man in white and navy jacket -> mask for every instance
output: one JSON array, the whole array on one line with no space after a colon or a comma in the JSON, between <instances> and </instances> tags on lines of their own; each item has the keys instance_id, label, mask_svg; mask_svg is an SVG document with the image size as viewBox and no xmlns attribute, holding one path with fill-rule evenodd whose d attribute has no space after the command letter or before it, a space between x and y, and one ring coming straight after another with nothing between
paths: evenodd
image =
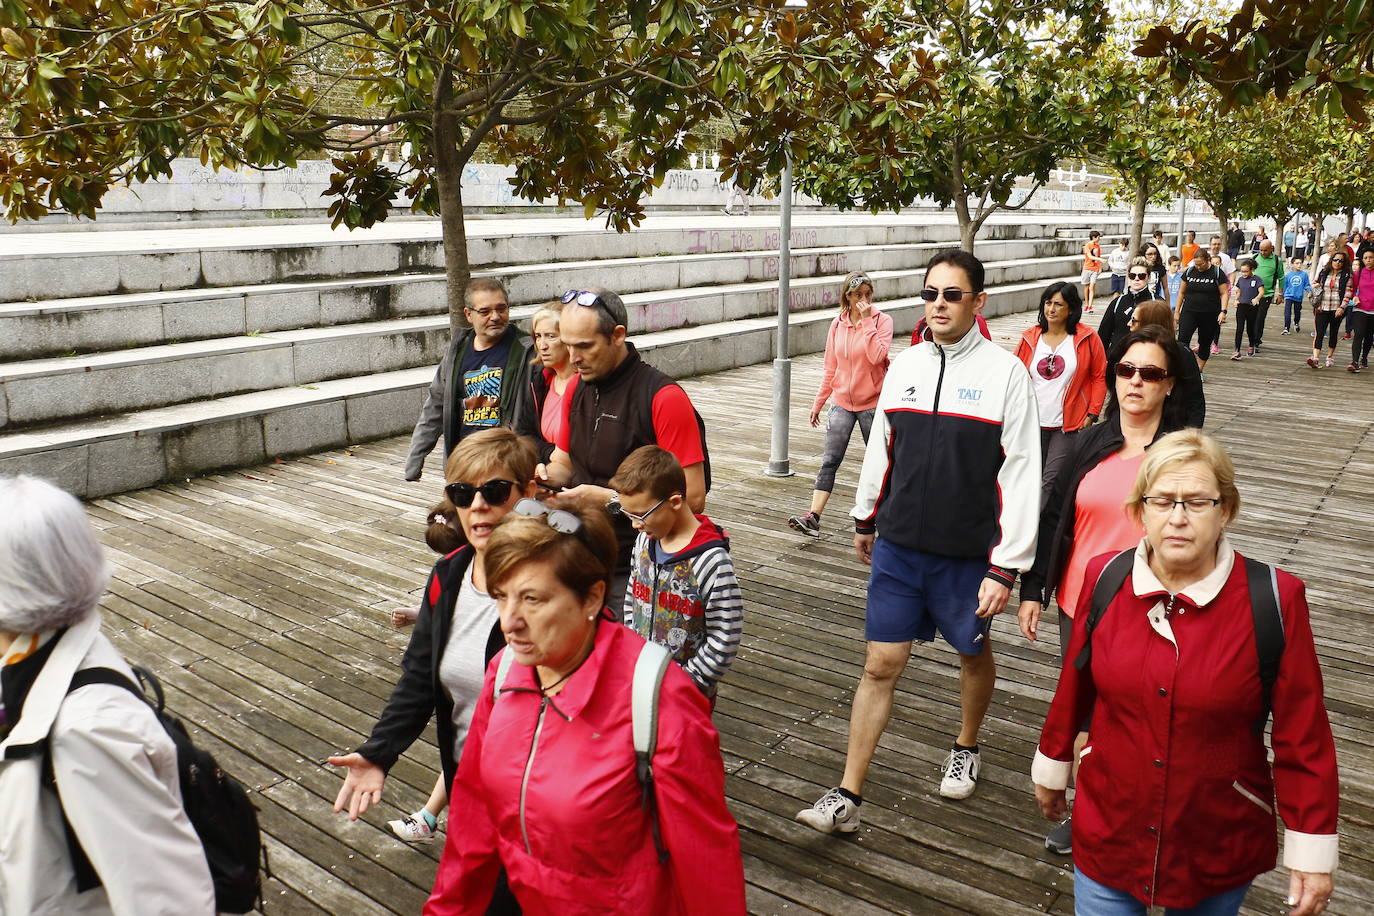
<instances>
[{"instance_id":1,"label":"man in white and navy jacket","mask_svg":"<svg viewBox=\"0 0 1374 916\"><path fill-rule=\"evenodd\" d=\"M940 793L947 798L967 798L974 790L979 771L978 732L990 702L996 670L988 635L992 617L1004 610L1017 575L1030 567L1035 556L1041 468L1038 413L1030 376L1018 358L980 335L974 320L987 302L982 261L966 251L946 250L928 264L924 288L926 337L893 360L879 399L852 514L856 523L855 550L871 568L865 624L866 662L852 706L845 771L842 782L796 818L823 832L858 830L862 783L891 711L896 683L910 656L912 643L933 640L937 632L960 654L961 730L945 763Z\"/></svg>"}]
</instances>

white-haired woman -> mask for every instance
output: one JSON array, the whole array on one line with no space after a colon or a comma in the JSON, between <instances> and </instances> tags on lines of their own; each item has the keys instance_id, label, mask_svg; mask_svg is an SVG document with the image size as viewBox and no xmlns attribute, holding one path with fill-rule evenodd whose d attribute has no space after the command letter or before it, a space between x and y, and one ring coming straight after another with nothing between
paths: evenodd
<instances>
[{"instance_id":1,"label":"white-haired woman","mask_svg":"<svg viewBox=\"0 0 1374 916\"><path fill-rule=\"evenodd\" d=\"M122 687L97 682L68 691L78 672L93 668L110 669L133 680L133 672L103 634L96 605L110 575L104 556L78 500L44 480L24 476L0 479L0 686L5 715L0 727L0 913L45 916L73 914L206 914L215 912L214 889L202 845L182 806L175 748L149 706ZM63 814L101 884L86 890L78 878L62 823ZM52 784L44 778L44 756L51 764Z\"/></svg>"},{"instance_id":2,"label":"white-haired woman","mask_svg":"<svg viewBox=\"0 0 1374 916\"><path fill-rule=\"evenodd\" d=\"M1134 550L1094 558L1082 580L1090 611L1075 616L1072 638L1031 771L1041 812L1052 819L1063 818L1075 737L1089 710L1093 715L1086 746L1081 750L1072 823L1076 913L1082 916L1144 916L1148 907L1164 906L1167 916L1236 916L1252 881L1277 863L1276 812L1286 827L1284 851L1292 916L1317 916L1327 908L1338 858L1338 781L1336 759L1302 581L1287 573L1248 561L1233 549L1224 533L1241 506L1232 462L1220 445L1204 432L1188 429L1167 434L1147 450L1124 510L1146 534ZM1272 764L1265 745L1265 723L1272 711ZM1105 604L1092 601L1099 589Z\"/></svg>"}]
</instances>

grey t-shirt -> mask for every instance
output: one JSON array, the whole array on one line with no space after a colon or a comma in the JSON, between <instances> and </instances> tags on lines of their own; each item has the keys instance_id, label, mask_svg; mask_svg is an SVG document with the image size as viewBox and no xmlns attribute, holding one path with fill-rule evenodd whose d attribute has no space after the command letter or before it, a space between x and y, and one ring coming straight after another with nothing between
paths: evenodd
<instances>
[{"instance_id":1,"label":"grey t-shirt","mask_svg":"<svg viewBox=\"0 0 1374 916\"><path fill-rule=\"evenodd\" d=\"M439 680L453 702L452 720L454 727L454 757L460 758L474 710L483 688L486 665L485 654L491 632L499 616L496 602L487 594L477 589L473 582L470 566L461 585L456 602L450 634L439 668Z\"/></svg>"}]
</instances>

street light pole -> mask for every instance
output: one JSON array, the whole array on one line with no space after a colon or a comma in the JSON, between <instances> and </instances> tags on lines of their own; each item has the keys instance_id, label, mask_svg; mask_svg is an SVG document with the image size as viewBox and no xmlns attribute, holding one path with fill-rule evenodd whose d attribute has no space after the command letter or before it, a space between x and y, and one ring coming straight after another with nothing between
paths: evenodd
<instances>
[{"instance_id":1,"label":"street light pole","mask_svg":"<svg viewBox=\"0 0 1374 916\"><path fill-rule=\"evenodd\" d=\"M778 281L778 320L774 372L771 453L766 473L770 476L779 477L792 476L789 454L789 437L791 368L789 343L790 269L790 240L792 193L792 169L789 153L785 160L782 176Z\"/></svg>"},{"instance_id":2,"label":"street light pole","mask_svg":"<svg viewBox=\"0 0 1374 916\"><path fill-rule=\"evenodd\" d=\"M1178 233L1176 241L1176 247L1181 251L1184 242L1186 230L1186 208L1187 196L1186 191L1180 194L1179 201L1179 210Z\"/></svg>"}]
</instances>

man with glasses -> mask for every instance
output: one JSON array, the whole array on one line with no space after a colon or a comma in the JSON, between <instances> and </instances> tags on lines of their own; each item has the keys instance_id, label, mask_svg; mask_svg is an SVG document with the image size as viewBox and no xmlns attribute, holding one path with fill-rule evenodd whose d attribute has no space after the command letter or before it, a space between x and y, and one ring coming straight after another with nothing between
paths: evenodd
<instances>
[{"instance_id":1,"label":"man with glasses","mask_svg":"<svg viewBox=\"0 0 1374 916\"><path fill-rule=\"evenodd\" d=\"M855 548L860 559L871 566L865 623L866 659L852 704L846 762L842 781L796 818L823 833L859 829L862 785L891 711L897 680L910 658L913 641L932 641L937 632L959 653L961 726L945 764L939 793L946 798L964 799L974 792L980 768L978 733L991 700L996 671L990 640L990 621L1005 608L1017 575L1030 567L1035 556L1041 480L1040 435L1036 397L1026 368L1014 355L980 336L973 317L986 306L983 263L970 252L949 249L936 255L928 265L923 292L929 338L894 358L881 391L852 512L856 522Z\"/></svg>"},{"instance_id":2,"label":"man with glasses","mask_svg":"<svg viewBox=\"0 0 1374 916\"><path fill-rule=\"evenodd\" d=\"M464 436L484 429L515 426L530 392L531 339L510 322L510 307L507 293L500 279L485 277L472 278L466 287L464 314L471 328L454 336L430 385L411 442L405 470L406 481L420 480L425 459L443 433L445 459Z\"/></svg>"},{"instance_id":3,"label":"man with glasses","mask_svg":"<svg viewBox=\"0 0 1374 916\"><path fill-rule=\"evenodd\" d=\"M623 460L643 445L658 445L672 453L684 469L686 503L694 512L703 513L710 482L704 424L685 391L665 374L644 361L627 338L627 312L621 297L607 289L596 287L564 293L559 335L580 378L569 407L568 422L543 473L552 487L567 487L559 499L585 507L607 507L617 496L608 484ZM613 515L619 550L617 566L607 600L611 609L621 609L636 535L632 523L622 513Z\"/></svg>"}]
</instances>

